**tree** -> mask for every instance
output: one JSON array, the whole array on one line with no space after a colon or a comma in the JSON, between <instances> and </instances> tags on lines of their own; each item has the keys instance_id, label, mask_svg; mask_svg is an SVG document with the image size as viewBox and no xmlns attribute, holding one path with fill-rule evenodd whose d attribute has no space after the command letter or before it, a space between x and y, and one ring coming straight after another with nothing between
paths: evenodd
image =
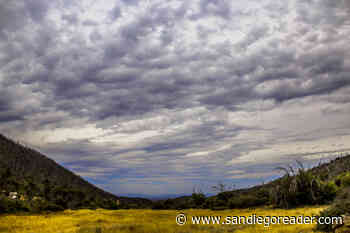
<instances>
[{"instance_id":1,"label":"tree","mask_svg":"<svg viewBox=\"0 0 350 233\"><path fill-rule=\"evenodd\" d=\"M199 188L194 187L193 190L192 196L191 196L194 203L196 207L198 207L205 203L206 198L201 189Z\"/></svg>"}]
</instances>

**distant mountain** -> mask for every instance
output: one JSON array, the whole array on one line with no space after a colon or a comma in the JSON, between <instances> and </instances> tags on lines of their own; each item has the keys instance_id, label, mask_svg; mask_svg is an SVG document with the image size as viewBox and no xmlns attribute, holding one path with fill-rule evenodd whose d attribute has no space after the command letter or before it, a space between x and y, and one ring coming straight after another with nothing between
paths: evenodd
<instances>
[{"instance_id":1,"label":"distant mountain","mask_svg":"<svg viewBox=\"0 0 350 233\"><path fill-rule=\"evenodd\" d=\"M4 201L10 192L17 192L23 199L27 200L23 208L28 209L34 208L39 209L93 208L142 208L149 207L152 202L146 199L140 198L119 197L100 189L86 181L84 179L58 164L53 160L38 152L32 149L19 144L8 138L0 134L0 196L0 200ZM34 207L32 205L33 199L42 201L40 203L36 203ZM5 205L11 205L11 201ZM0 203L0 211L1 209L1 201Z\"/></svg>"},{"instance_id":2,"label":"distant mountain","mask_svg":"<svg viewBox=\"0 0 350 233\"><path fill-rule=\"evenodd\" d=\"M161 194L157 195L147 194L142 194L126 193L127 194L123 194L123 196L130 197L140 197L155 201L160 200L172 199L184 196L189 196L192 194Z\"/></svg>"}]
</instances>

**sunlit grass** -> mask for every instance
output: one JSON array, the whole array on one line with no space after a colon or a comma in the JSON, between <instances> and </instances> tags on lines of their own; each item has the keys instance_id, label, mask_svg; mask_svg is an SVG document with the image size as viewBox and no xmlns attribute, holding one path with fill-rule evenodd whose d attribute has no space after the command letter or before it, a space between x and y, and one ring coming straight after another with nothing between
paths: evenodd
<instances>
[{"instance_id":1,"label":"sunlit grass","mask_svg":"<svg viewBox=\"0 0 350 233\"><path fill-rule=\"evenodd\" d=\"M311 207L288 210L264 208L237 210L211 211L212 210L187 210L181 211L167 210L83 210L73 211L69 210L62 212L43 215L4 215L0 216L0 232L19 233L155 233L215 233L221 232L225 233L232 232L238 233L255 232L279 232L283 233L308 232L314 232L315 225L308 224L300 225L271 225L269 228L262 225L197 225L191 224L191 216L248 216L255 214L258 216L310 216L318 214L324 207ZM177 225L175 221L176 215L180 213L185 213L188 217L188 223L182 226Z\"/></svg>"}]
</instances>

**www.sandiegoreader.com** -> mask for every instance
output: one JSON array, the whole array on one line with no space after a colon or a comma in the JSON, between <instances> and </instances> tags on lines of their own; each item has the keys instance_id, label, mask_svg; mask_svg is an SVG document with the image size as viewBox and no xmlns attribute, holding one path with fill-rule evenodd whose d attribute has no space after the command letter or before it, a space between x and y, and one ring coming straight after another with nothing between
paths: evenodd
<instances>
[{"instance_id":1,"label":"www.sandiegoreader.com","mask_svg":"<svg viewBox=\"0 0 350 233\"><path fill-rule=\"evenodd\" d=\"M283 224L287 225L304 224L330 224L343 225L343 218L340 216L329 217L307 216L302 215L298 216L258 216L255 214L248 216L228 216L224 217L220 216L191 216L191 223L195 225L210 225L208 224L234 225L247 224L252 225L259 224L269 228L270 225ZM179 225L183 225L187 223L188 218L186 214L182 213L176 216L176 223Z\"/></svg>"}]
</instances>

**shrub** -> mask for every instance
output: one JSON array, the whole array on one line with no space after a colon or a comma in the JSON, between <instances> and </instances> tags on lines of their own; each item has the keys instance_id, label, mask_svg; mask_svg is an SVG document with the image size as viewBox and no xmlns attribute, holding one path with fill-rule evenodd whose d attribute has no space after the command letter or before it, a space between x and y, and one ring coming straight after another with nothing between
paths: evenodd
<instances>
[{"instance_id":1,"label":"shrub","mask_svg":"<svg viewBox=\"0 0 350 233\"><path fill-rule=\"evenodd\" d=\"M279 168L286 172L285 176L280 179L278 184L271 193L271 203L277 207L286 208L290 208L302 205L323 204L328 203L334 199L339 188L338 187L335 182L331 181L326 182L321 180L320 178L313 174L311 170L307 171L304 169L301 163L299 163L299 168L297 171L290 166L286 168Z\"/></svg>"},{"instance_id":2,"label":"shrub","mask_svg":"<svg viewBox=\"0 0 350 233\"><path fill-rule=\"evenodd\" d=\"M158 201L154 203L152 209L157 210L161 210L166 209L166 208L163 202L162 201Z\"/></svg>"},{"instance_id":3,"label":"shrub","mask_svg":"<svg viewBox=\"0 0 350 233\"><path fill-rule=\"evenodd\" d=\"M222 192L217 195L218 199L223 201L227 201L233 196L232 192L224 191L226 192Z\"/></svg>"},{"instance_id":4,"label":"shrub","mask_svg":"<svg viewBox=\"0 0 350 233\"><path fill-rule=\"evenodd\" d=\"M350 185L350 173L347 172L341 179L341 185L344 187L349 187Z\"/></svg>"},{"instance_id":5,"label":"shrub","mask_svg":"<svg viewBox=\"0 0 350 233\"><path fill-rule=\"evenodd\" d=\"M321 183L320 187L320 191L318 203L321 204L326 204L332 201L333 201L337 194L337 192L339 189L339 187L332 181L328 182Z\"/></svg>"},{"instance_id":6,"label":"shrub","mask_svg":"<svg viewBox=\"0 0 350 233\"><path fill-rule=\"evenodd\" d=\"M17 208L16 207L16 202L7 198L1 198L0 201L0 209L2 209L2 212L7 213L15 212Z\"/></svg>"},{"instance_id":7,"label":"shrub","mask_svg":"<svg viewBox=\"0 0 350 233\"><path fill-rule=\"evenodd\" d=\"M203 204L203 208L210 209L212 209L214 207L215 203L215 199L214 198L216 197L210 197L208 198L207 198Z\"/></svg>"},{"instance_id":8,"label":"shrub","mask_svg":"<svg viewBox=\"0 0 350 233\"><path fill-rule=\"evenodd\" d=\"M256 195L239 195L235 197L234 197L229 200L229 207L232 208L247 208L254 207L266 204L264 199L262 199Z\"/></svg>"},{"instance_id":9,"label":"shrub","mask_svg":"<svg viewBox=\"0 0 350 233\"><path fill-rule=\"evenodd\" d=\"M320 217L331 217L340 216L346 214L350 214L350 200L343 200L341 201L337 201L330 207L326 209L320 213ZM332 225L328 224L318 224L316 228L317 230L327 232L333 232Z\"/></svg>"},{"instance_id":10,"label":"shrub","mask_svg":"<svg viewBox=\"0 0 350 233\"><path fill-rule=\"evenodd\" d=\"M27 212L31 210L30 206L27 202L18 200L13 200L2 196L0 199L0 208L1 212L6 213L12 213L20 211L23 212Z\"/></svg>"},{"instance_id":11,"label":"shrub","mask_svg":"<svg viewBox=\"0 0 350 233\"><path fill-rule=\"evenodd\" d=\"M199 207L203 205L206 199L204 194L202 193L193 193L191 197L193 202L195 203L193 204L197 207Z\"/></svg>"}]
</instances>

